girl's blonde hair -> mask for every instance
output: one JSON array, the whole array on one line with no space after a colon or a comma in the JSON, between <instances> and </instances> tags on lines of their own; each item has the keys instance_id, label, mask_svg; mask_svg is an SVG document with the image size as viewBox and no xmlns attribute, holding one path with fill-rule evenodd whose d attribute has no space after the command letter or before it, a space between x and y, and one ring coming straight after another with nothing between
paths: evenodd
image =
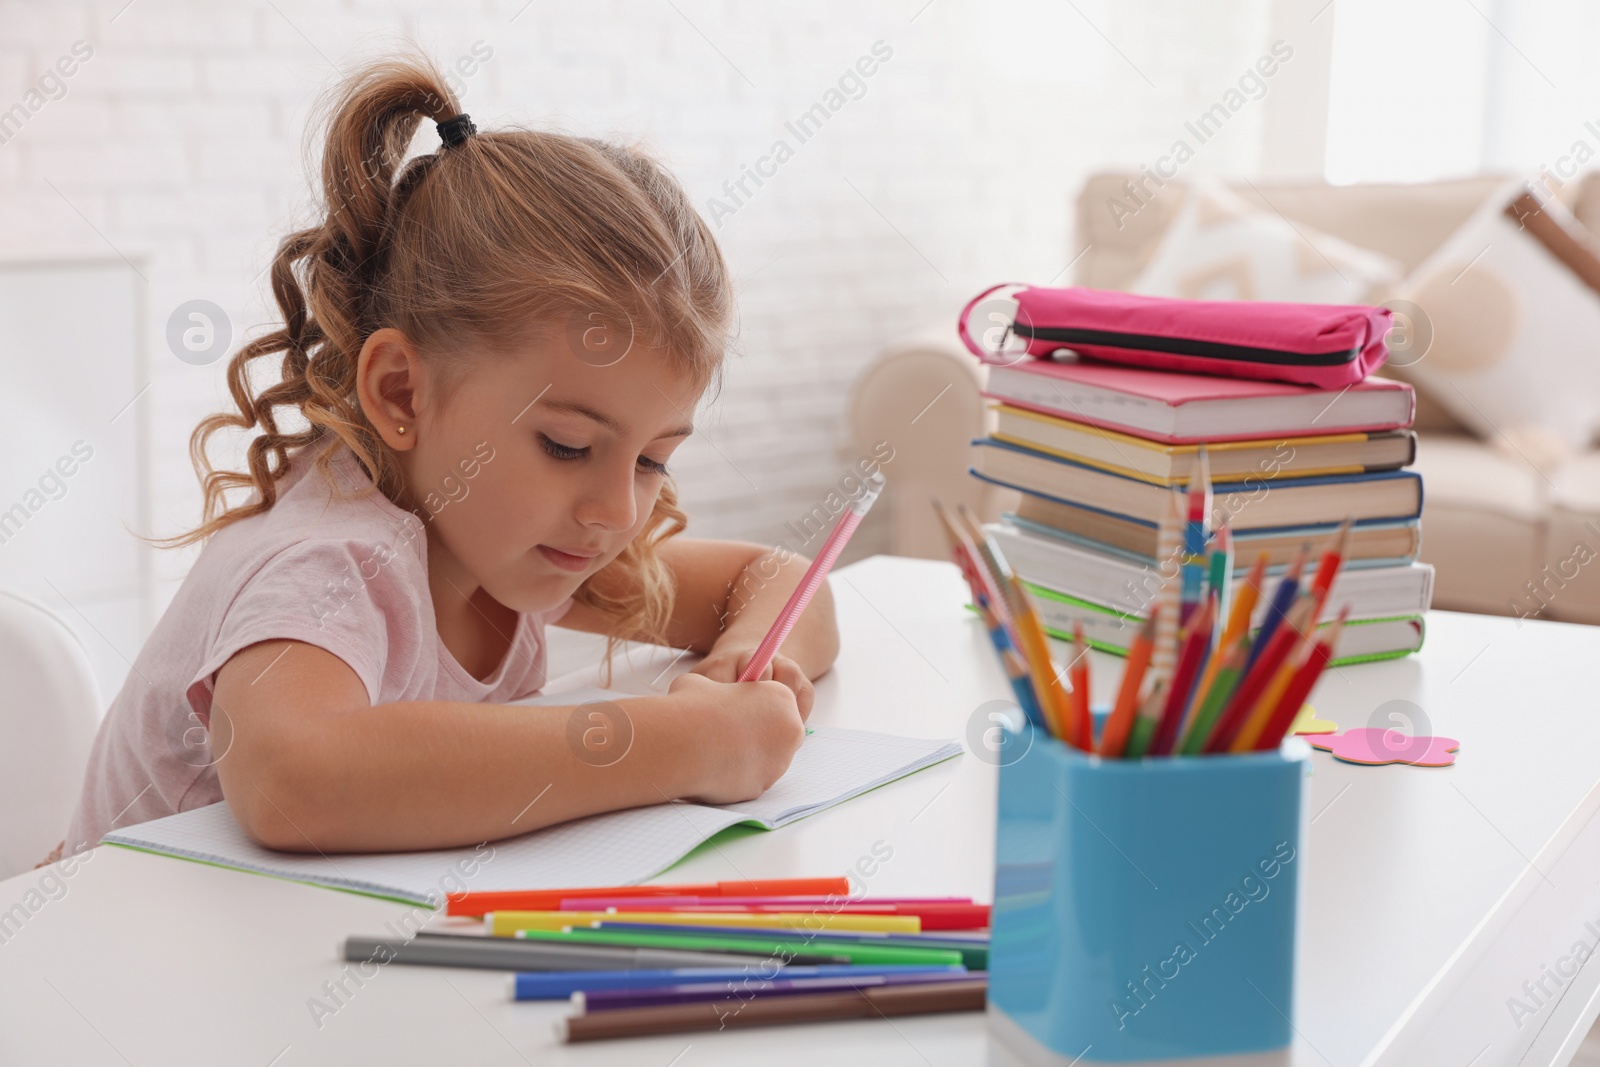
<instances>
[{"instance_id":1,"label":"girl's blonde hair","mask_svg":"<svg viewBox=\"0 0 1600 1067\"><path fill-rule=\"evenodd\" d=\"M648 156L630 146L522 128L486 131L404 162L404 154L424 117L440 123L459 114L459 104L435 64L419 55L405 54L368 65L345 80L321 106L330 113L321 165L325 218L281 240L271 267L271 283L285 326L244 345L228 366L227 381L237 411L213 414L196 427L189 447L206 501L203 525L166 543L188 545L272 506L293 454L333 437L350 448L378 487L393 500L404 489L395 457L361 412L356 390L357 359L366 337L382 326L401 330L449 387L465 369L462 350L511 351L541 327L581 337L590 323L606 323L618 336L661 351L697 389L718 381L731 318L731 292L726 266L712 235L676 181ZM658 546L687 525L669 478L641 532L609 566L581 586L575 598L613 618L606 659L621 640L663 641L675 594ZM214 469L207 456L207 441L220 430L257 430L248 447L248 472ZM258 390L250 379L257 361L282 352L279 381ZM230 507L225 496L233 489L255 489L249 501ZM302 427L280 427L284 415ZM331 448L317 461L325 471Z\"/></svg>"}]
</instances>

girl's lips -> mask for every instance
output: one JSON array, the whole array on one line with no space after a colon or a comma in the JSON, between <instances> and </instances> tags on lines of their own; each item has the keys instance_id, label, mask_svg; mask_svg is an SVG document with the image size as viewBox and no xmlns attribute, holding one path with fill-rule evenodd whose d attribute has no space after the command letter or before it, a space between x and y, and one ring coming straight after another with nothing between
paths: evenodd
<instances>
[{"instance_id":1,"label":"girl's lips","mask_svg":"<svg viewBox=\"0 0 1600 1067\"><path fill-rule=\"evenodd\" d=\"M538 550L553 564L561 569L573 572L578 572L587 569L595 556L581 556L568 553L543 545L537 545Z\"/></svg>"}]
</instances>

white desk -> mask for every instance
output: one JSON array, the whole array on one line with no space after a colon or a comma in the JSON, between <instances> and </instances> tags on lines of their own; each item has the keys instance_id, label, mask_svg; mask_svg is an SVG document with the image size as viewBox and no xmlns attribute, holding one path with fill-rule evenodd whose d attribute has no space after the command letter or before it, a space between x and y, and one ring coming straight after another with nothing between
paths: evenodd
<instances>
[{"instance_id":1,"label":"white desk","mask_svg":"<svg viewBox=\"0 0 1600 1067\"><path fill-rule=\"evenodd\" d=\"M1435 732L1462 739L1458 766L1447 769L1354 767L1315 753L1295 1065L1565 1064L1600 1008L1600 964L1583 968L1518 1027L1506 1003L1580 941L1593 948L1600 921L1600 721L1590 679L1600 660L1600 629L1443 613L1433 613L1425 651L1415 659L1343 669L1322 680L1313 702L1343 727L1363 725L1384 701L1404 697L1424 708ZM503 973L384 966L318 1026L308 1002L344 969L334 947L348 933L375 933L407 909L381 901L114 848L99 848L65 883L65 891L0 932L0 1063L297 1065L318 1063L629 1064L970 1064L1013 1065L976 1014L669 1037L573 1046L555 1045L549 1023L562 1006L508 1002ZM834 575L846 651L819 685L815 721L929 736L963 736L972 711L1007 691L953 566L879 556ZM994 769L970 753L777 832L747 834L700 849L663 880L712 880L844 871L881 841L894 853L869 884L871 893L991 895ZM40 884L37 871L0 883L0 915ZM632 686L645 685L667 660L652 651L635 657ZM1120 661L1097 656L1096 699L1109 697Z\"/></svg>"}]
</instances>

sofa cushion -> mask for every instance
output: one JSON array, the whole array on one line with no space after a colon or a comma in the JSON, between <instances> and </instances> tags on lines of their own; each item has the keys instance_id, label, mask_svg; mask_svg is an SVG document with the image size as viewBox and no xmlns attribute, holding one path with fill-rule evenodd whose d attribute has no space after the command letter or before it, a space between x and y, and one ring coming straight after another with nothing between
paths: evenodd
<instances>
[{"instance_id":1,"label":"sofa cushion","mask_svg":"<svg viewBox=\"0 0 1600 1067\"><path fill-rule=\"evenodd\" d=\"M1421 558L1436 568L1433 606L1443 609L1508 614L1524 592L1524 583L1538 568L1546 543L1546 488L1543 476L1521 460L1506 457L1484 443L1465 436L1434 434L1419 437L1414 469L1422 475L1424 487Z\"/></svg>"},{"instance_id":2,"label":"sofa cushion","mask_svg":"<svg viewBox=\"0 0 1600 1067\"><path fill-rule=\"evenodd\" d=\"M1600 362L1593 359L1593 339L1600 335L1600 297L1582 281L1573 266L1554 255L1539 223L1553 222L1561 235L1583 231L1562 205L1551 201L1525 219L1508 215L1508 208L1526 192L1522 180L1512 179L1483 202L1478 211L1397 289L1396 297L1420 308L1433 330L1433 343L1428 353L1405 368L1405 374L1481 436L1538 439L1542 452L1587 450L1600 426ZM1600 261L1583 245L1562 246L1573 262L1600 275Z\"/></svg>"},{"instance_id":3,"label":"sofa cushion","mask_svg":"<svg viewBox=\"0 0 1600 1067\"><path fill-rule=\"evenodd\" d=\"M1587 453L1561 466L1553 475L1548 493L1550 501L1546 542L1539 565L1524 586L1522 609L1539 617L1594 624L1600 622L1600 453Z\"/></svg>"},{"instance_id":4,"label":"sofa cushion","mask_svg":"<svg viewBox=\"0 0 1600 1067\"><path fill-rule=\"evenodd\" d=\"M1132 292L1163 297L1215 300L1257 300L1341 304L1365 303L1380 299L1400 277L1399 263L1387 256L1362 249L1302 224L1295 224L1273 211L1256 209L1215 181L1197 181L1145 269L1130 287Z\"/></svg>"}]
</instances>

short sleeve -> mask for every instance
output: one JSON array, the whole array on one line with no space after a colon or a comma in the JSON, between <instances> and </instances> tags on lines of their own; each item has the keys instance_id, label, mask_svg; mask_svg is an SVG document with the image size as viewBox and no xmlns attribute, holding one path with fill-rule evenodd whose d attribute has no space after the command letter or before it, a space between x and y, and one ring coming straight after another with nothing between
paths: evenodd
<instances>
[{"instance_id":1,"label":"short sleeve","mask_svg":"<svg viewBox=\"0 0 1600 1067\"><path fill-rule=\"evenodd\" d=\"M324 540L301 542L276 554L247 581L227 608L215 638L185 692L201 721L208 721L216 672L237 652L263 641L291 640L317 646L340 658L358 675L373 705L393 698L417 670L427 631L430 627L424 608L428 594L420 558L402 539L397 545L376 542Z\"/></svg>"}]
</instances>

